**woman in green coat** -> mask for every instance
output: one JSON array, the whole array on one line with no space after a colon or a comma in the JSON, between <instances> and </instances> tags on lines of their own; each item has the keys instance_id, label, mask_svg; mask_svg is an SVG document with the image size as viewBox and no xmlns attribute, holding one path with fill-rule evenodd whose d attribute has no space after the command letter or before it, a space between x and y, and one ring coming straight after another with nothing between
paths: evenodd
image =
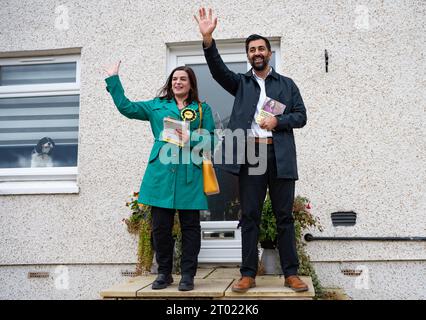
<instances>
[{"instance_id":1,"label":"woman in green coat","mask_svg":"<svg viewBox=\"0 0 426 320\"><path fill-rule=\"evenodd\" d=\"M208 210L208 202L203 190L203 182L200 152L210 150L213 145L214 129L214 121L210 107L205 103L199 103L196 77L192 69L184 66L175 68L169 76L158 97L152 100L133 102L126 97L118 75L120 61L106 70L108 76L105 80L109 91L119 112L128 118L149 121L155 140L149 158L148 163L139 192L138 203L151 206L153 229L153 239L158 267L158 276L152 285L152 289L163 289L172 283L173 240L172 233L175 211L178 210L182 236L182 252L181 267L182 277L178 288L182 291L192 290L194 286L193 280L196 273L201 240L200 221L200 210ZM180 121L184 120L189 122L189 130L176 129L175 135L183 142L180 146L164 141L164 118L171 118Z\"/></svg>"}]
</instances>

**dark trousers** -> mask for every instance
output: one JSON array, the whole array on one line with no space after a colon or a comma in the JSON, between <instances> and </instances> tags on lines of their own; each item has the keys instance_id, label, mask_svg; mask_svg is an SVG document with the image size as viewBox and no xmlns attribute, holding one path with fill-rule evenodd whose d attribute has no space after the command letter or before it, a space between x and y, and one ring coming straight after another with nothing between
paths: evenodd
<instances>
[{"instance_id":1,"label":"dark trousers","mask_svg":"<svg viewBox=\"0 0 426 320\"><path fill-rule=\"evenodd\" d=\"M240 271L243 276L255 277L258 269L258 240L262 209L268 187L272 204L272 208L277 222L277 245L279 253L281 266L284 276L296 275L299 265L296 247L295 237L294 220L292 213L295 189L295 180L283 179L277 178L277 172L275 158L274 145L267 145L267 154L260 155L267 158L267 169L265 173L261 175L249 175L248 169L258 165L251 165L246 162L241 168L239 179L240 202L242 211L241 223L242 233L242 263ZM258 147L256 144L256 155L259 155Z\"/></svg>"},{"instance_id":2,"label":"dark trousers","mask_svg":"<svg viewBox=\"0 0 426 320\"><path fill-rule=\"evenodd\" d=\"M153 242L159 274L171 274L173 266L173 261L174 243L172 233L174 222L175 209L169 209L157 207L152 207L153 238ZM186 275L195 276L198 263L198 255L200 250L201 242L200 214L198 210L179 210L179 219L181 228L182 240L181 273Z\"/></svg>"}]
</instances>

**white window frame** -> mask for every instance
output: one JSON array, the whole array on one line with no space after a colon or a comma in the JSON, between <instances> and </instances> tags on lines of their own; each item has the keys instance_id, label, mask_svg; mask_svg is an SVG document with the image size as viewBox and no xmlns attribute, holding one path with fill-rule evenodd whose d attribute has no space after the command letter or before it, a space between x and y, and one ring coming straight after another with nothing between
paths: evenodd
<instances>
[{"instance_id":1,"label":"white window frame","mask_svg":"<svg viewBox=\"0 0 426 320\"><path fill-rule=\"evenodd\" d=\"M168 58L167 63L167 69L166 71L167 75L176 67L184 65L185 63L198 64L202 64L206 63L204 55L200 55L202 48L201 40L200 42L182 43L172 43L167 45L167 54ZM247 71L252 67L249 64L245 50L245 39L244 39L230 41L228 40L224 41L216 40L216 44L222 58L225 63L247 61ZM280 38L270 38L271 51L275 53L275 66L273 66L275 70L280 70L280 63L281 59L280 50Z\"/></svg>"},{"instance_id":2,"label":"white window frame","mask_svg":"<svg viewBox=\"0 0 426 320\"><path fill-rule=\"evenodd\" d=\"M241 229L237 228L239 221L201 221L201 248L198 260L201 263L241 263L242 259L241 254ZM197 42L168 44L167 49L167 58L168 56L166 71L167 77L174 68L187 64L204 64L206 63L202 48L201 40ZM216 40L216 44L222 59L226 63L247 61L247 71L252 67L247 60L247 55L245 51L245 39L238 39L236 40ZM275 66L273 66L275 70L280 70L280 38L269 38L271 45L271 49L275 54ZM229 231L234 232L235 238L231 239L204 239L203 234L210 231L217 232Z\"/></svg>"},{"instance_id":3,"label":"white window frame","mask_svg":"<svg viewBox=\"0 0 426 320\"><path fill-rule=\"evenodd\" d=\"M60 167L38 168L4 168L0 169L0 195L27 194L73 193L79 193L79 188L77 183L78 173L78 166L76 167ZM81 75L80 55L74 54L69 55L45 56L14 58L0 58L0 66L46 64L55 63L76 62L76 80L74 83L50 84L37 84L0 86L0 97L4 98L27 97L66 95L80 95L80 73Z\"/></svg>"}]
</instances>

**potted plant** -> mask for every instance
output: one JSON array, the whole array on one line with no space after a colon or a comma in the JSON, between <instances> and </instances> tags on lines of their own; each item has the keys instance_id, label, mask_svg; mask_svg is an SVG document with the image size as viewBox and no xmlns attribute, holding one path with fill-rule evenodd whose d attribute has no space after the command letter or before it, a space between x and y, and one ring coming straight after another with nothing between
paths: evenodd
<instances>
[{"instance_id":1,"label":"potted plant","mask_svg":"<svg viewBox=\"0 0 426 320\"><path fill-rule=\"evenodd\" d=\"M263 206L261 218L261 223L259 233L259 242L261 249L261 257L258 270L258 274L281 274L281 269L279 261L279 255L277 249L277 240L276 219L274 215L272 209L272 204L269 195L268 193Z\"/></svg>"}]
</instances>

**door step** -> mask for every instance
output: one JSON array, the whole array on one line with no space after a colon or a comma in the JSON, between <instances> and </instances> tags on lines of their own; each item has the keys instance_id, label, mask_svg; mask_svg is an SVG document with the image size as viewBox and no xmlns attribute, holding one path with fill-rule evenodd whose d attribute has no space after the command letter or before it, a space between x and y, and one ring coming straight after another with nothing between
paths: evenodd
<instances>
[{"instance_id":1,"label":"door step","mask_svg":"<svg viewBox=\"0 0 426 320\"><path fill-rule=\"evenodd\" d=\"M282 300L305 299L311 300L315 295L315 291L313 286L311 277L299 277L308 285L309 290L305 292L296 292L289 288L284 287L284 276L267 275L256 277L256 287L249 290L245 293L238 293L232 292L231 288L234 282L240 278L240 274L238 268L221 268L203 269L199 268L194 281L196 287L191 291L178 291L178 284L180 280L180 275L173 275L175 282L165 289L159 290L152 290L151 285L157 275L150 275L134 277L127 282L115 285L100 292L102 299L216 299L245 299L249 300L254 299Z\"/></svg>"}]
</instances>

